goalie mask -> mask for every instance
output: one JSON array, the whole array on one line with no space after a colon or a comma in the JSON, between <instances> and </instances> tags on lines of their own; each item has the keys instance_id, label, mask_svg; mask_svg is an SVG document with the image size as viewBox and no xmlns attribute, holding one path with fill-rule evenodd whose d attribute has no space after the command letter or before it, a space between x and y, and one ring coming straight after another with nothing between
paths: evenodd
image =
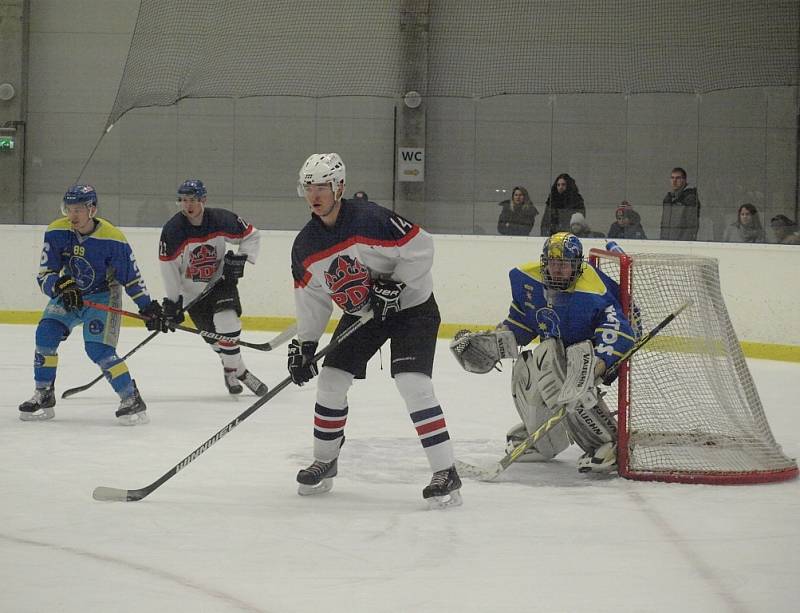
<instances>
[{"instance_id":1,"label":"goalie mask","mask_svg":"<svg viewBox=\"0 0 800 613\"><path fill-rule=\"evenodd\" d=\"M559 232L549 237L545 242L541 258L541 267L544 283L547 288L562 291L567 289L575 283L582 273L583 255L583 248L579 239L573 234L566 232Z\"/></svg>"},{"instance_id":2,"label":"goalie mask","mask_svg":"<svg viewBox=\"0 0 800 613\"><path fill-rule=\"evenodd\" d=\"M346 170L344 162L337 153L312 154L305 162L299 171L299 177L297 191L299 197L305 197L305 186L329 184L335 196L341 197L341 193L337 194L337 190L343 190L346 176Z\"/></svg>"}]
</instances>

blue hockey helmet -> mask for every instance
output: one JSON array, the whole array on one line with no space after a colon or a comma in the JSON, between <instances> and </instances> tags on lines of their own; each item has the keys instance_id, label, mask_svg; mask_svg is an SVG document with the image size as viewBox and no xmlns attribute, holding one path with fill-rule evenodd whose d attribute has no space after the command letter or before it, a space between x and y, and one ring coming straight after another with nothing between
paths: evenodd
<instances>
[{"instance_id":1,"label":"blue hockey helmet","mask_svg":"<svg viewBox=\"0 0 800 613\"><path fill-rule=\"evenodd\" d=\"M199 199L204 197L207 195L207 191L202 181L198 179L186 179L179 187L177 191L178 200L182 196L190 196Z\"/></svg>"},{"instance_id":2,"label":"blue hockey helmet","mask_svg":"<svg viewBox=\"0 0 800 613\"><path fill-rule=\"evenodd\" d=\"M67 215L67 205L78 204L84 204L87 208L91 206L96 208L98 204L98 199L96 191L93 186L86 184L75 184L68 188L64 195L61 206L61 213Z\"/></svg>"},{"instance_id":3,"label":"blue hockey helmet","mask_svg":"<svg viewBox=\"0 0 800 613\"><path fill-rule=\"evenodd\" d=\"M582 273L583 255L583 246L578 237L568 232L559 232L552 235L545 241L541 257L542 275L546 287L557 290L565 290L575 283ZM571 267L571 273L567 276L553 277L548 265L553 261L559 261L568 262Z\"/></svg>"}]
</instances>

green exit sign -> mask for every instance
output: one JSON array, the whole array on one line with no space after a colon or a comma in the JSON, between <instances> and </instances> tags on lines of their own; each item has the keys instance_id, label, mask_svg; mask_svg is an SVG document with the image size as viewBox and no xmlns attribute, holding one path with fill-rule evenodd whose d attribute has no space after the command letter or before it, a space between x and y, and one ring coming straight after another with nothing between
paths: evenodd
<instances>
[{"instance_id":1,"label":"green exit sign","mask_svg":"<svg viewBox=\"0 0 800 613\"><path fill-rule=\"evenodd\" d=\"M14 137L4 136L0 136L0 151L10 151L14 150L15 146L15 141Z\"/></svg>"}]
</instances>

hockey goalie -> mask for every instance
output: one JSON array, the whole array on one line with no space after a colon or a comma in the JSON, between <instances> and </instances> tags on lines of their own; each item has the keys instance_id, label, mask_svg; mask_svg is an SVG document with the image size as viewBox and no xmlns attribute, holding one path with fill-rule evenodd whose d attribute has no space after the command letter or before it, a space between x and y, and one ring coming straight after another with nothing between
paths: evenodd
<instances>
[{"instance_id":1,"label":"hockey goalie","mask_svg":"<svg viewBox=\"0 0 800 613\"><path fill-rule=\"evenodd\" d=\"M574 441L584 451L578 461L578 472L605 473L616 469L617 428L615 419L602 398L597 384L612 384L614 377L604 382L603 374L635 344L636 336L620 305L618 284L583 259L583 245L574 234L559 232L546 239L540 260L512 269L509 274L512 298L507 317L493 331L479 332L460 331L449 347L464 370L474 373L487 373L503 359L513 359L512 378L512 397L522 422L510 429L507 435L507 451L511 450L537 429L563 406L567 412L565 418L540 439L517 461L548 461L563 451ZM531 349L523 349L538 337L540 343Z\"/></svg>"}]
</instances>

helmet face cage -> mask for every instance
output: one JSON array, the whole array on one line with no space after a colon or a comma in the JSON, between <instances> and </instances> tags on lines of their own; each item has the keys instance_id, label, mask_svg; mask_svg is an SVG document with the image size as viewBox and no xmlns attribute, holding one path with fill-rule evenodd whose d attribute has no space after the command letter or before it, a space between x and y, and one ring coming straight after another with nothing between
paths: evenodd
<instances>
[{"instance_id":1,"label":"helmet face cage","mask_svg":"<svg viewBox=\"0 0 800 613\"><path fill-rule=\"evenodd\" d=\"M305 186L312 185L329 184L335 196L338 189L343 188L346 177L346 170L345 165L338 153L312 154L305 162L300 170L297 190L298 196L305 197Z\"/></svg>"},{"instance_id":2,"label":"helmet face cage","mask_svg":"<svg viewBox=\"0 0 800 613\"><path fill-rule=\"evenodd\" d=\"M541 256L542 274L545 286L551 289L560 290L566 290L575 283L582 273L583 249L581 242L575 235L567 232L559 232L548 238L545 242ZM572 272L567 279L553 279L547 265L554 260L570 262Z\"/></svg>"},{"instance_id":3,"label":"helmet face cage","mask_svg":"<svg viewBox=\"0 0 800 613\"><path fill-rule=\"evenodd\" d=\"M187 179L178 187L177 194L176 203L180 208L181 204L181 196L196 198L198 200L207 196L207 191L202 181L198 179Z\"/></svg>"},{"instance_id":4,"label":"helmet face cage","mask_svg":"<svg viewBox=\"0 0 800 613\"><path fill-rule=\"evenodd\" d=\"M75 204L84 204L89 211L90 217L94 217L98 201L96 191L93 186L86 184L77 184L68 188L64 195L60 209L63 215L67 215L67 206Z\"/></svg>"}]
</instances>

